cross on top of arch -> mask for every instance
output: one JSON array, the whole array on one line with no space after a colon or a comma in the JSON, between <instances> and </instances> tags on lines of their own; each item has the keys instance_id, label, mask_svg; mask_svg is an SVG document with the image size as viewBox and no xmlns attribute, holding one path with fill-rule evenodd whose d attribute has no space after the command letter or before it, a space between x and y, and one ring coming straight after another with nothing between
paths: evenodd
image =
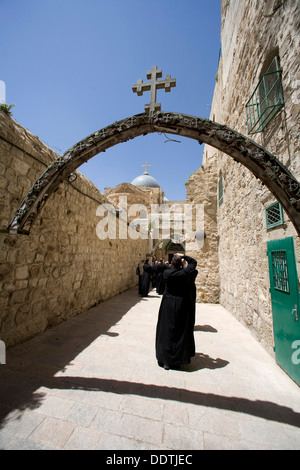
<instances>
[{"instance_id":1,"label":"cross on top of arch","mask_svg":"<svg viewBox=\"0 0 300 470\"><path fill-rule=\"evenodd\" d=\"M142 96L144 91L150 91L150 104L145 104L145 111L151 115L155 112L161 110L161 103L156 103L157 95L157 89L162 89L164 88L166 92L170 92L172 87L176 87L176 79L170 77L172 76L167 74L164 80L157 80L162 77L162 70L157 68L155 64L150 71L147 71L147 79L150 79L150 81L144 83L142 79L138 79L136 85L135 83L132 87L133 92L136 92L138 96Z\"/></svg>"}]
</instances>

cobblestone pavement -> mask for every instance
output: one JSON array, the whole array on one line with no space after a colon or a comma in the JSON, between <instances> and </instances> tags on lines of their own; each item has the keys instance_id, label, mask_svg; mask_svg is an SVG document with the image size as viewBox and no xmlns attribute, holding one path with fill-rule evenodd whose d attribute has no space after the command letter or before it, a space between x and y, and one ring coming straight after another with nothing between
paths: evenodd
<instances>
[{"instance_id":1,"label":"cobblestone pavement","mask_svg":"<svg viewBox=\"0 0 300 470\"><path fill-rule=\"evenodd\" d=\"M147 298L140 298L135 288L95 307L83 314L47 331L34 339L7 351L6 364L0 366L0 449L65 449L148 450L260 449L300 449L300 389L277 365L274 360L252 336L248 330L220 305L197 304L195 335L197 353L191 364L183 369L166 371L158 366L155 357L155 327L161 298L153 290Z\"/></svg>"}]
</instances>

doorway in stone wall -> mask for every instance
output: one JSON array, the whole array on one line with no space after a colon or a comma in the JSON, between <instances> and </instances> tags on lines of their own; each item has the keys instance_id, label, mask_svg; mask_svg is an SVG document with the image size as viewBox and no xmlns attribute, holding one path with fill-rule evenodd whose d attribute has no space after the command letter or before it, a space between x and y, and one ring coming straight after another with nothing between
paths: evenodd
<instances>
[{"instance_id":1,"label":"doorway in stone wall","mask_svg":"<svg viewBox=\"0 0 300 470\"><path fill-rule=\"evenodd\" d=\"M270 286L273 320L275 358L277 362L299 386L300 384L300 319L299 286L294 247L294 241L293 237L268 242L268 256L269 264Z\"/></svg>"}]
</instances>

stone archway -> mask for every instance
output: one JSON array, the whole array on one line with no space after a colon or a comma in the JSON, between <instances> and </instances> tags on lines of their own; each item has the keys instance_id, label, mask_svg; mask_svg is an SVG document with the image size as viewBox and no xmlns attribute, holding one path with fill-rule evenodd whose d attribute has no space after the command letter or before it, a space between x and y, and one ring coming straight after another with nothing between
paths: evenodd
<instances>
[{"instance_id":1,"label":"stone archway","mask_svg":"<svg viewBox=\"0 0 300 470\"><path fill-rule=\"evenodd\" d=\"M166 247L168 247L168 245L178 245L178 249L180 245L180 250L178 251L183 251L184 253L185 249L184 242L180 241L176 242L176 240L172 239L166 239L162 238L164 239L160 239L153 247L150 253L148 253L152 256L154 256L157 249L161 249L166 252ZM165 247L164 245L165 243Z\"/></svg>"},{"instance_id":2,"label":"stone archway","mask_svg":"<svg viewBox=\"0 0 300 470\"><path fill-rule=\"evenodd\" d=\"M226 126L206 119L179 113L165 112L157 112L152 115L145 113L139 114L116 122L90 135L79 142L52 163L39 178L32 187L20 205L7 229L12 232L29 234L32 225L45 203L60 183L82 164L96 155L115 145L149 133L161 132L179 135L197 140L201 143L206 143L227 154L250 170L256 177L262 181L281 204L290 218L299 236L300 234L300 184L287 168L272 154L252 140Z\"/></svg>"}]
</instances>

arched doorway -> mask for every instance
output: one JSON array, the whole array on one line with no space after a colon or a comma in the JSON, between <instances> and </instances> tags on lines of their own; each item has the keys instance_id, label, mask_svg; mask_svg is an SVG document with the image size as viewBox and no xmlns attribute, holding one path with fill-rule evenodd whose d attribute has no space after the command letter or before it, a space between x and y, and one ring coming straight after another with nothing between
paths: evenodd
<instances>
[{"instance_id":1,"label":"arched doorway","mask_svg":"<svg viewBox=\"0 0 300 470\"><path fill-rule=\"evenodd\" d=\"M290 218L298 234L300 234L300 184L287 168L273 155L255 142L224 125L206 119L179 113L165 112L157 112L150 116L146 113L138 114L114 123L90 135L76 144L52 163L33 185L15 213L7 230L19 233L29 233L31 227L46 201L61 182L65 179L77 168L89 159L113 146L138 136L156 132L169 133L191 138L210 145L227 154L250 170L256 177L262 181L281 204Z\"/></svg>"}]
</instances>

